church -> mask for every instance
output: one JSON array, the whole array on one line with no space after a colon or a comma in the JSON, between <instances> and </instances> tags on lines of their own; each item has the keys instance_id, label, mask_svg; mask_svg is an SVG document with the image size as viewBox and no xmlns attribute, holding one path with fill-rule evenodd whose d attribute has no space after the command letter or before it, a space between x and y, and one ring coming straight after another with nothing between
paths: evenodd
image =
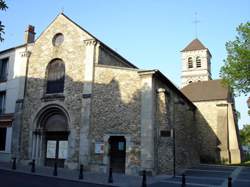
<instances>
[{"instance_id":1,"label":"church","mask_svg":"<svg viewBox=\"0 0 250 187\"><path fill-rule=\"evenodd\" d=\"M237 118L235 114L233 97L229 88L223 86L219 80L212 80L210 62L211 55L208 49L197 39L193 40L182 52L182 89L178 88L163 74L158 70L148 70L140 69L120 55L62 13L61 12L35 40L35 30L33 26L29 26L25 33L25 40L23 56L25 73L22 77L23 83L23 98L16 100L14 119L11 124L12 134L11 156L17 158L18 162L27 163L34 159L38 165L52 167L56 162L59 167L75 169L82 163L86 170L106 173L111 168L116 172L132 175L136 175L145 169L149 173L153 175L165 173L180 172L184 169L203 163L240 163L241 157L238 136ZM0 55L6 54L9 50L4 50ZM0 128L2 124L0 120Z\"/></svg>"}]
</instances>

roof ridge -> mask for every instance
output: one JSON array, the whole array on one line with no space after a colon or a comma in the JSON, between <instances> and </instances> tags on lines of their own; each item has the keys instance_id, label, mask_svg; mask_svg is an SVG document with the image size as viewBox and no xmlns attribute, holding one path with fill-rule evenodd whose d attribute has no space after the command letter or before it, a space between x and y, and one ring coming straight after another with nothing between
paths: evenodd
<instances>
[{"instance_id":1,"label":"roof ridge","mask_svg":"<svg viewBox=\"0 0 250 187\"><path fill-rule=\"evenodd\" d=\"M198 38L196 38L190 42L181 52L187 51L191 51L205 49L209 49L206 47L205 46Z\"/></svg>"}]
</instances>

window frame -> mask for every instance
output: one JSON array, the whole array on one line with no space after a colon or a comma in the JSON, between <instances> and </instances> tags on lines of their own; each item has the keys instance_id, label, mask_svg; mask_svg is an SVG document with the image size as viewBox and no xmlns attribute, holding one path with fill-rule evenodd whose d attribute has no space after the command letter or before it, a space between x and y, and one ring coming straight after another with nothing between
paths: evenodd
<instances>
[{"instance_id":1,"label":"window frame","mask_svg":"<svg viewBox=\"0 0 250 187\"><path fill-rule=\"evenodd\" d=\"M188 60L188 69L190 69L194 67L193 65L193 61L192 57L189 57Z\"/></svg>"},{"instance_id":2,"label":"window frame","mask_svg":"<svg viewBox=\"0 0 250 187\"><path fill-rule=\"evenodd\" d=\"M52 59L48 64L46 68L46 79L45 94L60 94L64 92L65 76L65 65L63 61L64 60L58 59ZM53 76L56 77L60 77L59 79L53 80ZM58 64L53 64L56 63Z\"/></svg>"},{"instance_id":3,"label":"window frame","mask_svg":"<svg viewBox=\"0 0 250 187\"><path fill-rule=\"evenodd\" d=\"M6 82L8 77L8 71L9 57L5 57L5 58L0 59L0 82Z\"/></svg>"},{"instance_id":4,"label":"window frame","mask_svg":"<svg viewBox=\"0 0 250 187\"><path fill-rule=\"evenodd\" d=\"M5 113L6 103L6 91L0 91L0 115ZM3 96L3 100L2 98Z\"/></svg>"},{"instance_id":5,"label":"window frame","mask_svg":"<svg viewBox=\"0 0 250 187\"><path fill-rule=\"evenodd\" d=\"M200 68L201 66L201 59L198 55L196 58L196 68Z\"/></svg>"},{"instance_id":6,"label":"window frame","mask_svg":"<svg viewBox=\"0 0 250 187\"><path fill-rule=\"evenodd\" d=\"M1 140L0 145L0 152L5 152L6 150L6 141L7 133L7 129L5 126L4 128L0 127L0 142ZM3 138L2 136L1 132L2 134L3 132Z\"/></svg>"}]
</instances>

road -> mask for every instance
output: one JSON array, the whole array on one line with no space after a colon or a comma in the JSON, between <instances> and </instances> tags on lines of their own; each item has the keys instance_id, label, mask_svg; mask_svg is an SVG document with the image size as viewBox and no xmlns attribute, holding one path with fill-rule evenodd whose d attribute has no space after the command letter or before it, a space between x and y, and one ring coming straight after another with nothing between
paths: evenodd
<instances>
[{"instance_id":1,"label":"road","mask_svg":"<svg viewBox=\"0 0 250 187\"><path fill-rule=\"evenodd\" d=\"M186 176L186 181L187 187L206 187L213 186L224 187L228 185L228 178L229 176L233 178L232 185L234 187L250 187L250 168L243 168L241 169L236 167L220 166L211 165L211 166L207 165L206 166L202 166L196 167L186 170L185 174ZM166 179L164 180L150 185L150 187L166 187L164 186L173 187L180 187L182 182L182 176L175 176L177 177Z\"/></svg>"},{"instance_id":2,"label":"road","mask_svg":"<svg viewBox=\"0 0 250 187\"><path fill-rule=\"evenodd\" d=\"M15 172L10 171L0 170L0 186L3 187L108 187L108 185L104 185L94 184L82 182L73 181L48 177L33 175L23 173Z\"/></svg>"}]
</instances>

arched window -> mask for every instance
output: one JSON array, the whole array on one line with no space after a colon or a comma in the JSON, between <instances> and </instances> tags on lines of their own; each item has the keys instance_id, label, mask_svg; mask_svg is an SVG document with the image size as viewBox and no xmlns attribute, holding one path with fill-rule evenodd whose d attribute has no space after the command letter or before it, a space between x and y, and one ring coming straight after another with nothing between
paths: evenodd
<instances>
[{"instance_id":1,"label":"arched window","mask_svg":"<svg viewBox=\"0 0 250 187\"><path fill-rule=\"evenodd\" d=\"M188 68L193 68L193 62L192 57L189 57L188 60Z\"/></svg>"},{"instance_id":2,"label":"arched window","mask_svg":"<svg viewBox=\"0 0 250 187\"><path fill-rule=\"evenodd\" d=\"M50 62L47 67L47 84L46 93L63 93L64 89L65 70L65 67L63 61L59 59L55 59Z\"/></svg>"},{"instance_id":3,"label":"arched window","mask_svg":"<svg viewBox=\"0 0 250 187\"><path fill-rule=\"evenodd\" d=\"M196 58L196 66L197 68L201 67L201 60L199 56L197 57Z\"/></svg>"}]
</instances>

